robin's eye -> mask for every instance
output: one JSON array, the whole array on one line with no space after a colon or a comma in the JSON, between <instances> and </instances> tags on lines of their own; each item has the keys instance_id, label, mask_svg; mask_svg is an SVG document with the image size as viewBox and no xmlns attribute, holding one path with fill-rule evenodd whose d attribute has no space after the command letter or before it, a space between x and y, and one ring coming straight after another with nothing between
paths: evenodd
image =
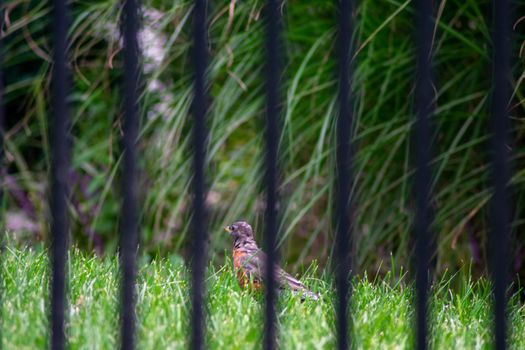
<instances>
[{"instance_id":1,"label":"robin's eye","mask_svg":"<svg viewBox=\"0 0 525 350\"><path fill-rule=\"evenodd\" d=\"M235 226L231 225L229 228L230 231L235 231L236 227L235 229Z\"/></svg>"}]
</instances>

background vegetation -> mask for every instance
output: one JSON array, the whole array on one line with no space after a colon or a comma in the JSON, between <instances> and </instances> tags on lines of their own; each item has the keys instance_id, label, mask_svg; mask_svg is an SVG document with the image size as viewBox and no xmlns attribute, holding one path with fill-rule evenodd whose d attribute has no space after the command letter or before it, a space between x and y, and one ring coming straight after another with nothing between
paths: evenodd
<instances>
[{"instance_id":1,"label":"background vegetation","mask_svg":"<svg viewBox=\"0 0 525 350\"><path fill-rule=\"evenodd\" d=\"M410 136L413 77L412 6L410 0L360 1L355 13L356 51L355 111L358 152L356 161L355 254L357 272L385 273L391 269L391 254L400 266L408 264L412 212L410 150ZM475 275L485 270L488 202L490 198L487 148L490 75L490 1L441 0L435 3L437 15L434 40L435 68L434 206L435 210L436 262L438 273L470 268ZM325 267L332 244L331 210L334 166L334 9L330 0L290 1L284 3L286 67L283 106L281 205L282 221L281 252L292 270L315 259ZM191 2L187 0L145 0L143 8L143 28L141 37L144 59L143 115L139 142L141 155L141 251L149 255L186 255L189 218L191 164L189 103L191 96L191 62L188 58L191 36ZM210 91L213 98L209 126L209 164L210 252L218 262L231 244L220 228L239 218L246 218L260 233L262 225L262 204L259 185L262 154L261 123L263 109L263 30L261 18L262 0L241 1L214 1L210 13ZM117 0L91 1L72 1L71 68L74 79L72 101L73 166L69 176L73 188L70 204L74 246L101 254L115 252L118 232L121 116L119 105L119 86L122 70L118 24L119 8ZM6 139L6 223L10 241L22 244L44 242L48 236L47 173L49 166L48 115L50 60L49 2L29 0L4 1L6 22L4 26L7 124ZM524 227L524 131L523 48L525 21L516 21L514 28L516 43L513 76L514 96L511 105L514 142L511 146L515 172L512 180L515 214L513 221L513 271L525 274Z\"/></svg>"}]
</instances>

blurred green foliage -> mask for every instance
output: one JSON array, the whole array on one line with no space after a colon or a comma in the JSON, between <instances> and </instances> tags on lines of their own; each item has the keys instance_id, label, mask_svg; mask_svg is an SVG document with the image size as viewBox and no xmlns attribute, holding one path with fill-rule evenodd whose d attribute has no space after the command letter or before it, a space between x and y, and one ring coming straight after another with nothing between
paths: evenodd
<instances>
[{"instance_id":1,"label":"blurred green foliage","mask_svg":"<svg viewBox=\"0 0 525 350\"><path fill-rule=\"evenodd\" d=\"M392 254L400 266L408 264L413 206L411 193L410 136L414 76L412 10L411 1L384 1L362 0L354 13L356 42L354 94L355 138L357 145L355 195L354 237L356 271L388 272ZM477 274L485 270L488 202L490 197L487 145L490 86L490 1L442 1L436 3L435 51L434 196L437 271L458 270L472 263ZM325 267L332 248L332 205L333 200L335 87L334 60L335 15L332 1L289 1L283 5L286 66L283 93L283 125L280 149L282 158L281 195L282 226L280 239L282 256L294 269L315 259ZM263 145L261 135L264 108L262 0L239 1L214 1L209 12L210 79L211 109L209 119L208 166L210 226L210 252L219 262L231 243L220 227L242 217L251 222L260 235L263 207L260 183ZM191 163L191 120L188 110L191 97L191 2L187 0L143 1L143 27L141 38L144 55L144 86L141 102L143 113L139 143L141 158L141 250L148 254L186 253L189 222ZM72 190L70 210L74 245L101 253L115 252L118 237L121 116L119 101L122 66L118 28L119 4L115 1L72 1L70 60L73 79L72 108L73 168L70 175ZM50 59L50 15L48 2L25 0L4 2L6 22L4 26L7 124L5 148L8 166L6 222L11 236L20 243L45 241L48 234L47 171L49 167L48 126ZM513 222L515 270L524 273L524 183L525 178L523 56L517 51L524 42L524 21L515 24L516 53L512 80L514 95L510 105L514 129L512 151L514 174L512 181L515 216Z\"/></svg>"}]
</instances>

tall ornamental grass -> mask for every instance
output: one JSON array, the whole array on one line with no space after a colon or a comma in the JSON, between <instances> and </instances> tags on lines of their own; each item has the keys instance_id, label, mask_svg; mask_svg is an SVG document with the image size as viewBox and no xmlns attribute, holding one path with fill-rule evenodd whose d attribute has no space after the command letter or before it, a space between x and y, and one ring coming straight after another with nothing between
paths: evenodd
<instances>
[{"instance_id":1,"label":"tall ornamental grass","mask_svg":"<svg viewBox=\"0 0 525 350\"><path fill-rule=\"evenodd\" d=\"M354 109L356 141L354 231L356 271L384 272L391 269L391 255L400 266L408 264L413 209L410 140L414 75L412 2L362 0L354 12L356 44L355 53ZM434 227L437 271L456 270L472 264L474 273L485 270L489 191L488 122L491 71L490 60L489 1L437 1L433 44L435 77L433 188ZM316 259L324 267L331 253L335 123L335 96L334 55L335 17L332 1L286 1L283 6L286 67L283 79L283 125L281 141L280 211L282 216L280 249L292 269ZM208 157L210 252L219 261L231 244L220 228L241 217L251 222L260 235L264 206L260 188L262 152L262 121L264 110L262 0L213 2L209 12L209 76L212 101L208 124L209 130ZM141 160L141 251L151 255L186 252L190 210L191 151L189 106L191 97L191 2L186 0L147 0L143 2L142 50L144 55L141 134L139 141ZM70 66L73 77L72 108L73 163L69 178L72 184L70 207L75 245L101 253L113 253L117 243L119 203L121 114L119 105L122 61L118 27L119 5L118 1L101 0L97 1L71 1ZM49 166L48 126L50 59L50 10L46 1L5 1L6 21L4 25L7 119L6 147L8 163L6 221L11 239L21 243L44 241L48 236L47 173ZM513 221L515 270L523 272L524 230L522 213L524 209L524 122L523 55L516 50L512 81L514 92L511 108L513 131L512 157L514 172L512 183L515 214ZM524 41L525 21L517 22L513 30L518 48Z\"/></svg>"}]
</instances>

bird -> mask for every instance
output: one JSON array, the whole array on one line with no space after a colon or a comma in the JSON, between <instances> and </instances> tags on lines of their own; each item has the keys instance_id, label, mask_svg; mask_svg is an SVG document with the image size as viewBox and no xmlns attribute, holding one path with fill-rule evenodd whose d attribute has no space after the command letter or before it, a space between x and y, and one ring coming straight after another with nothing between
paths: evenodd
<instances>
[{"instance_id":1,"label":"bird","mask_svg":"<svg viewBox=\"0 0 525 350\"><path fill-rule=\"evenodd\" d=\"M241 289L260 290L263 286L266 270L267 255L257 246L252 228L246 221L238 221L225 227L224 230L228 232L233 240L233 259L234 269ZM302 302L306 299L315 300L319 300L319 296L305 287L305 285L280 268L277 264L274 269L275 280L279 290L290 289L292 293L300 296Z\"/></svg>"}]
</instances>

